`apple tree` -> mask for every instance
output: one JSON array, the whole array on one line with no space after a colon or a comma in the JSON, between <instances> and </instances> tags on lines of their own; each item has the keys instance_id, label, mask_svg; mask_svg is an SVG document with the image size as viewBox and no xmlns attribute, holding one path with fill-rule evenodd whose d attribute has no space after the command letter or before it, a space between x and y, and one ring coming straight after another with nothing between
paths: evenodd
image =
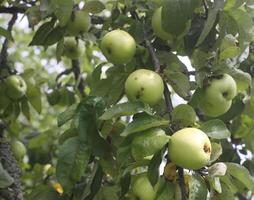
<instances>
[{"instance_id":1,"label":"apple tree","mask_svg":"<svg viewBox=\"0 0 254 200\"><path fill-rule=\"evenodd\" d=\"M122 200L126 199L155 200L230 200L237 199L241 200L254 199L254 93L252 77L254 77L254 0L73 0L0 0L0 180L0 200Z\"/></svg>"}]
</instances>

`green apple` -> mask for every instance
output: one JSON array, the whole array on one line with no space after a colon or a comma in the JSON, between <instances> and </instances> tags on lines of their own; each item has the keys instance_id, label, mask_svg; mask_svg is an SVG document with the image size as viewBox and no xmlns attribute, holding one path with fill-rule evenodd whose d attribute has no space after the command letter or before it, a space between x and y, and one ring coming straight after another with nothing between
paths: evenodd
<instances>
[{"instance_id":1,"label":"green apple","mask_svg":"<svg viewBox=\"0 0 254 200\"><path fill-rule=\"evenodd\" d=\"M64 39L64 49L63 54L69 58L73 60L78 59L84 52L84 47L81 41L77 40L73 37L68 37Z\"/></svg>"},{"instance_id":2,"label":"green apple","mask_svg":"<svg viewBox=\"0 0 254 200\"><path fill-rule=\"evenodd\" d=\"M80 10L75 12L74 12L73 16L72 16L70 21L67 24L67 25L66 29L68 34L72 36L76 36L83 33L87 32L90 29L91 25L91 20L89 15L86 11Z\"/></svg>"},{"instance_id":3,"label":"green apple","mask_svg":"<svg viewBox=\"0 0 254 200\"><path fill-rule=\"evenodd\" d=\"M146 173L143 173L134 178L134 180L132 184L132 190L133 194L141 200L155 200L156 194L155 190L151 184L148 178Z\"/></svg>"},{"instance_id":4,"label":"green apple","mask_svg":"<svg viewBox=\"0 0 254 200\"><path fill-rule=\"evenodd\" d=\"M11 75L7 77L5 81L6 87L6 93L8 97L15 100L19 99L25 95L27 90L27 86L24 80L21 76L15 75Z\"/></svg>"},{"instance_id":5,"label":"green apple","mask_svg":"<svg viewBox=\"0 0 254 200\"><path fill-rule=\"evenodd\" d=\"M181 167L189 169L192 169L196 170L201 168L208 164L210 160L211 150L211 144L209 139L207 135L202 131L196 128L185 128L178 131L172 135L169 141L168 152L169 158L170 158L172 162Z\"/></svg>"},{"instance_id":6,"label":"green apple","mask_svg":"<svg viewBox=\"0 0 254 200\"><path fill-rule=\"evenodd\" d=\"M168 143L168 137L162 129L158 128L151 128L141 133L134 138L131 144L131 151L133 158L137 161L141 161L147 158L149 159L165 145Z\"/></svg>"},{"instance_id":7,"label":"green apple","mask_svg":"<svg viewBox=\"0 0 254 200\"><path fill-rule=\"evenodd\" d=\"M125 92L129 100L132 101L139 100L152 106L159 102L161 99L163 95L164 87L163 81L159 74L156 73L150 70L144 69L140 69L131 73L127 79L125 83Z\"/></svg>"},{"instance_id":8,"label":"green apple","mask_svg":"<svg viewBox=\"0 0 254 200\"><path fill-rule=\"evenodd\" d=\"M130 34L125 31L121 30L114 30L108 33L102 38L100 47L101 47L102 52L109 62L111 62L115 64L123 64L128 62L132 59L135 54L136 50L136 43L134 39Z\"/></svg>"},{"instance_id":9,"label":"green apple","mask_svg":"<svg viewBox=\"0 0 254 200\"><path fill-rule=\"evenodd\" d=\"M11 144L11 149L14 155L17 160L22 160L23 158L26 154L26 148L24 144L20 141L16 140L12 140L10 146Z\"/></svg>"},{"instance_id":10,"label":"green apple","mask_svg":"<svg viewBox=\"0 0 254 200\"><path fill-rule=\"evenodd\" d=\"M236 96L237 92L237 86L235 81L231 76L227 74L224 74L220 76L212 79L209 85L205 88L204 89L204 93L201 99L200 98L199 106L206 116L215 117L219 116L227 112L230 108L232 103L232 99Z\"/></svg>"},{"instance_id":11,"label":"green apple","mask_svg":"<svg viewBox=\"0 0 254 200\"><path fill-rule=\"evenodd\" d=\"M191 125L195 123L196 119L196 114L194 110L190 105L184 104L180 104L173 109L172 114L172 124L173 124L180 128L186 127Z\"/></svg>"},{"instance_id":12,"label":"green apple","mask_svg":"<svg viewBox=\"0 0 254 200\"><path fill-rule=\"evenodd\" d=\"M162 7L161 7L157 9L156 9L152 17L152 27L154 32L156 36L163 40L172 40L172 38L171 34L165 31L162 27L161 12L162 14Z\"/></svg>"}]
</instances>

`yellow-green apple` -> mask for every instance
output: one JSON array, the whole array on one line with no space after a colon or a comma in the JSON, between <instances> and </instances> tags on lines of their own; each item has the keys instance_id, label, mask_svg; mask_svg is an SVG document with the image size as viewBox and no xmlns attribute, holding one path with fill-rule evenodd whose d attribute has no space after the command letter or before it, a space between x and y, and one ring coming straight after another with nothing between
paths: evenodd
<instances>
[{"instance_id":1,"label":"yellow-green apple","mask_svg":"<svg viewBox=\"0 0 254 200\"><path fill-rule=\"evenodd\" d=\"M159 74L147 69L140 69L131 73L128 77L125 83L125 92L129 100L132 101L139 100L152 106L156 104L162 97L164 89L164 86L163 81Z\"/></svg>"},{"instance_id":2,"label":"yellow-green apple","mask_svg":"<svg viewBox=\"0 0 254 200\"><path fill-rule=\"evenodd\" d=\"M102 38L100 47L101 47L102 52L109 62L111 62L115 64L123 64L128 62L132 59L135 54L136 50L136 43L134 39L128 32L121 30L114 30L108 33Z\"/></svg>"},{"instance_id":3,"label":"yellow-green apple","mask_svg":"<svg viewBox=\"0 0 254 200\"><path fill-rule=\"evenodd\" d=\"M75 12L74 11L72 18L71 16L71 20L67 23L67 25L66 29L68 34L72 36L76 36L83 33L87 32L90 28L91 24L91 20L89 15L86 11L80 10Z\"/></svg>"},{"instance_id":4,"label":"yellow-green apple","mask_svg":"<svg viewBox=\"0 0 254 200\"><path fill-rule=\"evenodd\" d=\"M84 46L82 42L78 40L77 40L73 37L68 37L64 39L64 49L63 54L69 58L73 60L78 59L84 52Z\"/></svg>"},{"instance_id":5,"label":"yellow-green apple","mask_svg":"<svg viewBox=\"0 0 254 200\"><path fill-rule=\"evenodd\" d=\"M143 173L134 178L134 180L132 184L132 190L133 194L141 200L155 200L156 194L155 190L151 184L148 178L146 173Z\"/></svg>"},{"instance_id":6,"label":"yellow-green apple","mask_svg":"<svg viewBox=\"0 0 254 200\"><path fill-rule=\"evenodd\" d=\"M20 141L16 140L12 140L14 141L11 141L11 149L14 155L17 160L22 160L23 158L26 154L26 148L24 144Z\"/></svg>"},{"instance_id":7,"label":"yellow-green apple","mask_svg":"<svg viewBox=\"0 0 254 200\"><path fill-rule=\"evenodd\" d=\"M172 38L171 34L165 31L162 26L162 19L161 15L162 11L162 7L158 8L157 8L154 13L152 17L152 27L154 32L156 36L163 40L172 40Z\"/></svg>"},{"instance_id":8,"label":"yellow-green apple","mask_svg":"<svg viewBox=\"0 0 254 200\"><path fill-rule=\"evenodd\" d=\"M165 131L159 128L152 128L142 132L136 136L133 140L131 144L131 151L133 158L137 161L141 161L145 159L151 159L152 156L161 149L168 143L168 137L170 137L165 134Z\"/></svg>"},{"instance_id":9,"label":"yellow-green apple","mask_svg":"<svg viewBox=\"0 0 254 200\"><path fill-rule=\"evenodd\" d=\"M27 90L27 86L26 83L22 77L17 75L11 75L7 77L5 81L6 87L6 93L8 97L15 100L19 99L25 95Z\"/></svg>"},{"instance_id":10,"label":"yellow-green apple","mask_svg":"<svg viewBox=\"0 0 254 200\"><path fill-rule=\"evenodd\" d=\"M230 108L232 103L232 99L236 96L237 92L237 86L235 81L231 76L227 74L223 74L223 75L213 78L207 87L204 88L204 91L201 99L200 100L199 106L206 116L215 117L219 116L227 112Z\"/></svg>"},{"instance_id":11,"label":"yellow-green apple","mask_svg":"<svg viewBox=\"0 0 254 200\"><path fill-rule=\"evenodd\" d=\"M211 150L211 145L210 141L208 137L204 132L199 129L195 128L185 128L178 131L172 135L169 141L168 152L169 157L172 162L181 167L189 169L193 169L196 170L201 168L208 164L210 160Z\"/></svg>"}]
</instances>

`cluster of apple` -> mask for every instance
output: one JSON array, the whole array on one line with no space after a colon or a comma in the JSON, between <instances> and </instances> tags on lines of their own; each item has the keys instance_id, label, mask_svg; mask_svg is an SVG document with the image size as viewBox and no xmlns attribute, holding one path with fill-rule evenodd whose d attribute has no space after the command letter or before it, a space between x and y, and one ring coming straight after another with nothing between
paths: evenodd
<instances>
[{"instance_id":1,"label":"cluster of apple","mask_svg":"<svg viewBox=\"0 0 254 200\"><path fill-rule=\"evenodd\" d=\"M176 131L172 136L168 136L165 131L159 128L153 128L143 132L134 138L131 145L131 149L132 157L137 161L141 161L145 159L151 159L153 155L168 143L168 153L169 159L176 165L188 169L196 170L206 166L209 162L212 149L210 140L204 132L196 128L185 128ZM202 95L199 101L199 107L206 116L215 117L219 116L227 112L231 106L232 100L237 94L236 83L230 75L226 74L211 76L207 84L202 89ZM145 69L138 69L129 75L125 83L125 93L130 101L140 101L154 107L163 97L164 83L160 75L153 71ZM129 62L135 54L136 46L135 41L130 34L121 30L113 30L105 35L102 39L101 44L101 50L108 61L117 64L123 64ZM153 187L144 173L136 177L132 184L132 191L135 196L142 200L155 199L157 186ZM152 26L156 36L163 40L171 40L172 38L170 34L163 30L161 23L161 8L157 8L152 18Z\"/></svg>"}]
</instances>

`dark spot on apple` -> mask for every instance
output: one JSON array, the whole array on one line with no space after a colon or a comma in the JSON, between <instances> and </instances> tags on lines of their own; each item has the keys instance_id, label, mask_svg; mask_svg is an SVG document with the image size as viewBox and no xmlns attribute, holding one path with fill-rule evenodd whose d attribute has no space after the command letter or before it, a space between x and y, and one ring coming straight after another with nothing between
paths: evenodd
<instances>
[{"instance_id":1,"label":"dark spot on apple","mask_svg":"<svg viewBox=\"0 0 254 200\"><path fill-rule=\"evenodd\" d=\"M222 93L223 97L227 97L228 96L228 92L224 92Z\"/></svg>"},{"instance_id":2,"label":"dark spot on apple","mask_svg":"<svg viewBox=\"0 0 254 200\"><path fill-rule=\"evenodd\" d=\"M206 144L205 144L203 148L204 152L210 154L211 152L211 150L210 145Z\"/></svg>"},{"instance_id":3,"label":"dark spot on apple","mask_svg":"<svg viewBox=\"0 0 254 200\"><path fill-rule=\"evenodd\" d=\"M140 99L140 94L139 93L136 95L136 99Z\"/></svg>"},{"instance_id":4,"label":"dark spot on apple","mask_svg":"<svg viewBox=\"0 0 254 200\"><path fill-rule=\"evenodd\" d=\"M144 91L144 87L141 87L141 91Z\"/></svg>"},{"instance_id":5,"label":"dark spot on apple","mask_svg":"<svg viewBox=\"0 0 254 200\"><path fill-rule=\"evenodd\" d=\"M112 51L111 48L107 48L107 51L109 55L113 52Z\"/></svg>"},{"instance_id":6,"label":"dark spot on apple","mask_svg":"<svg viewBox=\"0 0 254 200\"><path fill-rule=\"evenodd\" d=\"M134 76L134 80L137 80L139 78L135 77Z\"/></svg>"}]
</instances>

